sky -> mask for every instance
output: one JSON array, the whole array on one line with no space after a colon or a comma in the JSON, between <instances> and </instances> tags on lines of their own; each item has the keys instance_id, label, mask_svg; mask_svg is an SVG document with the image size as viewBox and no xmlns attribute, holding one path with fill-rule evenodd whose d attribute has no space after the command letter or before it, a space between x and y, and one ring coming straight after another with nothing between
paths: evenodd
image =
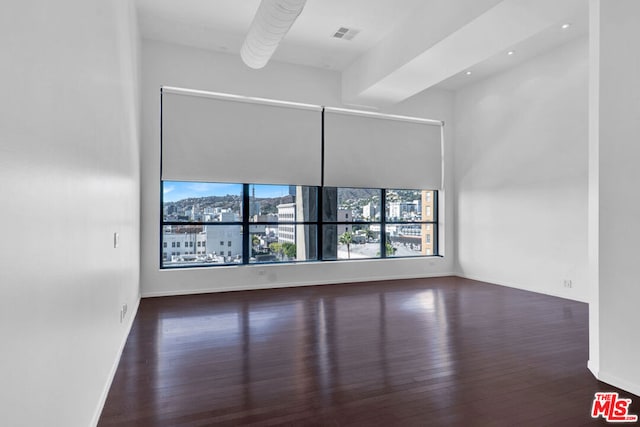
<instances>
[{"instance_id":1,"label":"sky","mask_svg":"<svg viewBox=\"0 0 640 427\"><path fill-rule=\"evenodd\" d=\"M229 195L242 195L242 184L211 183L191 182L163 181L163 198L164 202L173 202L192 197L222 196ZM257 198L266 198L283 196L289 194L289 185L254 185L255 189L255 194Z\"/></svg>"}]
</instances>

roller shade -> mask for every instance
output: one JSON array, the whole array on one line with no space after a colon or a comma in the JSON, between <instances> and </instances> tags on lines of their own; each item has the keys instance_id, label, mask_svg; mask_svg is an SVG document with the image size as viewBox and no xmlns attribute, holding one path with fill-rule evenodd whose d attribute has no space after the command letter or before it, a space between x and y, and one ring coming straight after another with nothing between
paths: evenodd
<instances>
[{"instance_id":1,"label":"roller shade","mask_svg":"<svg viewBox=\"0 0 640 427\"><path fill-rule=\"evenodd\" d=\"M162 145L161 176L163 180L309 185L321 185L321 106L291 103L190 90L164 87L162 91Z\"/></svg>"},{"instance_id":2,"label":"roller shade","mask_svg":"<svg viewBox=\"0 0 640 427\"><path fill-rule=\"evenodd\" d=\"M346 187L426 189L442 189L442 122L438 121L331 108L325 108L324 119L324 182L325 186Z\"/></svg>"}]
</instances>

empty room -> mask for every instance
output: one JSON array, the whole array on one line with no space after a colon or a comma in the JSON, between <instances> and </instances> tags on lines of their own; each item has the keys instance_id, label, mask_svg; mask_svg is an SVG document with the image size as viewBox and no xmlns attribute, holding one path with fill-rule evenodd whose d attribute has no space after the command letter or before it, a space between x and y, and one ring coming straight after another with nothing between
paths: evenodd
<instances>
[{"instance_id":1,"label":"empty room","mask_svg":"<svg viewBox=\"0 0 640 427\"><path fill-rule=\"evenodd\" d=\"M490 426L637 423L640 412L640 288L637 274L640 204L637 196L640 120L640 2L631 0L112 0L7 1L0 17L3 93L0 118L0 216L5 230L0 252L1 323L0 416L1 426L167 426L254 425Z\"/></svg>"}]
</instances>

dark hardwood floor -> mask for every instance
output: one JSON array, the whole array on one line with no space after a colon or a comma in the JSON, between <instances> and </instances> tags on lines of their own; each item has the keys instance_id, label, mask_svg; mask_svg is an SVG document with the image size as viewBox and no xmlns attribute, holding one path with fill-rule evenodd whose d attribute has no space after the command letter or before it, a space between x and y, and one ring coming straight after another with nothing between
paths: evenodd
<instances>
[{"instance_id":1,"label":"dark hardwood floor","mask_svg":"<svg viewBox=\"0 0 640 427\"><path fill-rule=\"evenodd\" d=\"M431 425L490 426L574 426L605 422L589 417L592 403L596 391L619 391L622 396L633 399L631 413L640 414L640 398L595 380L586 368L588 353L588 308L586 304L454 277L422 279L143 299L99 423L103 426L314 425L426 426Z\"/></svg>"}]
</instances>

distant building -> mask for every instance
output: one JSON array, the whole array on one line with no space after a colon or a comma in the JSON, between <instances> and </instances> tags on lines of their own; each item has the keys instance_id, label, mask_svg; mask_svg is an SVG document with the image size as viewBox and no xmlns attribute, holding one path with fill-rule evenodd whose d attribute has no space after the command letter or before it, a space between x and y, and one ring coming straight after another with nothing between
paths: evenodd
<instances>
[{"instance_id":1,"label":"distant building","mask_svg":"<svg viewBox=\"0 0 640 427\"><path fill-rule=\"evenodd\" d=\"M261 214L261 205L260 201L256 200L255 193L255 187L254 185L252 195L249 202L249 212L250 216L259 215Z\"/></svg>"},{"instance_id":2,"label":"distant building","mask_svg":"<svg viewBox=\"0 0 640 427\"><path fill-rule=\"evenodd\" d=\"M254 215L249 219L253 222L277 222L279 217L275 214L267 214L265 215ZM251 226L251 234L265 234L268 228L273 228L263 224L256 224Z\"/></svg>"},{"instance_id":3,"label":"distant building","mask_svg":"<svg viewBox=\"0 0 640 427\"><path fill-rule=\"evenodd\" d=\"M376 214L379 214L376 203L371 202L366 205L363 206L362 211L363 220L367 221L371 221L375 220L376 216Z\"/></svg>"},{"instance_id":4,"label":"distant building","mask_svg":"<svg viewBox=\"0 0 640 427\"><path fill-rule=\"evenodd\" d=\"M416 216L418 212L420 212L420 200L415 200L410 202L401 201L389 202L389 209L388 220L398 220L407 219Z\"/></svg>"},{"instance_id":5,"label":"distant building","mask_svg":"<svg viewBox=\"0 0 640 427\"><path fill-rule=\"evenodd\" d=\"M353 222L353 211L349 209L344 209L340 208L337 212L337 222ZM340 224L337 231L339 236L340 235L346 232L352 232L352 226L348 224Z\"/></svg>"},{"instance_id":6,"label":"distant building","mask_svg":"<svg viewBox=\"0 0 640 427\"><path fill-rule=\"evenodd\" d=\"M282 243L286 242L296 244L296 228L295 224L279 224L282 222L296 222L296 203L288 203L286 204L281 204L277 206L278 212L278 242Z\"/></svg>"},{"instance_id":7,"label":"distant building","mask_svg":"<svg viewBox=\"0 0 640 427\"><path fill-rule=\"evenodd\" d=\"M207 262L213 259L223 260L228 263L242 258L242 235L240 225L217 225L195 226L186 224L178 226L165 226L163 231L162 252L163 263L203 262ZM228 210L210 210L205 216L199 213L200 207L194 204L185 212L189 214L184 220L200 220L205 219L209 221L228 222L239 222L238 214ZM198 229L202 231L193 231Z\"/></svg>"},{"instance_id":8,"label":"distant building","mask_svg":"<svg viewBox=\"0 0 640 427\"><path fill-rule=\"evenodd\" d=\"M163 261L167 262L174 261L180 261L186 258L195 259L199 256L204 257L206 254L206 244L207 236L206 232L193 233L179 232L172 232L171 227L166 227L163 236Z\"/></svg>"},{"instance_id":9,"label":"distant building","mask_svg":"<svg viewBox=\"0 0 640 427\"><path fill-rule=\"evenodd\" d=\"M205 227L206 239L206 250L208 254L224 257L228 261L235 258L242 258L242 238L241 227L238 225L209 225Z\"/></svg>"},{"instance_id":10,"label":"distant building","mask_svg":"<svg viewBox=\"0 0 640 427\"><path fill-rule=\"evenodd\" d=\"M235 213L227 210L219 213L219 218L220 222L235 222L239 221L239 216Z\"/></svg>"},{"instance_id":11,"label":"distant building","mask_svg":"<svg viewBox=\"0 0 640 427\"><path fill-rule=\"evenodd\" d=\"M255 200L251 200L250 203L250 215L260 215L261 213L261 205L260 201Z\"/></svg>"},{"instance_id":12,"label":"distant building","mask_svg":"<svg viewBox=\"0 0 640 427\"><path fill-rule=\"evenodd\" d=\"M423 224L421 232L421 255L434 255L434 234L435 230L433 224ZM421 196L421 213L423 221L433 221L434 217L434 200L433 191L423 190Z\"/></svg>"}]
</instances>

